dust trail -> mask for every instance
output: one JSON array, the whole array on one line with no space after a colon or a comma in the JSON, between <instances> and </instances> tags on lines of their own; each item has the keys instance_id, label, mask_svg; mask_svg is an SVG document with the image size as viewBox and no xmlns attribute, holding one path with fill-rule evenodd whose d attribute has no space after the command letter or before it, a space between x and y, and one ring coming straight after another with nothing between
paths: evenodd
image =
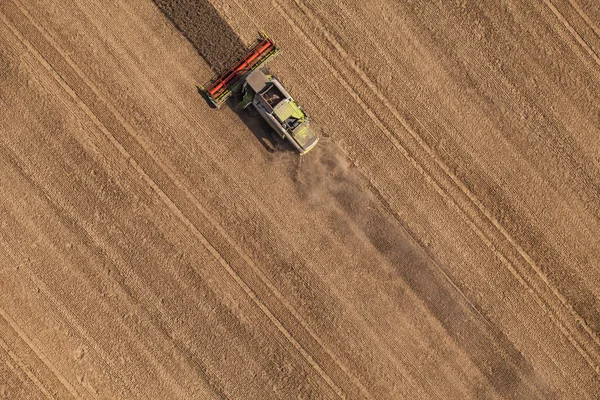
<instances>
[{"instance_id":1,"label":"dust trail","mask_svg":"<svg viewBox=\"0 0 600 400\"><path fill-rule=\"evenodd\" d=\"M299 196L315 206L346 219L347 223L337 225L344 230L343 235L355 235L354 229L359 229L372 247L393 267L395 272L402 278L441 324L447 333L468 356L499 394L513 398L553 398L553 393L537 376L531 365L498 326L489 321L480 310L476 312L470 302L477 304L473 299L467 300L448 279L443 271L447 269L436 259L434 254L429 254L414 241L405 227L386 209L386 205L367 188L366 178L351 166L343 150L326 138L322 138L318 146L310 153L306 155L300 164L290 168L290 174L296 185ZM482 389L473 387L474 393ZM365 265L365 270L374 267Z\"/></svg>"},{"instance_id":2,"label":"dust trail","mask_svg":"<svg viewBox=\"0 0 600 400\"><path fill-rule=\"evenodd\" d=\"M469 357L498 393L509 398L551 398L555 395L536 376L531 365L498 327L473 310L472 306L448 280L434 258L412 240L408 232L375 195L366 189L366 180L356 169L352 169L344 152L332 142L321 136L320 145L300 159L294 151L284 151L283 144L276 142L272 149L267 143L263 144L272 154L273 163L283 168L287 168L301 198L329 213L340 222L337 226L340 234L355 235L359 229L369 243L394 269L426 306L434 317L438 320L452 339ZM186 37L195 47L216 74L220 74L244 54L247 49L238 36L207 0L153 0L158 7ZM262 143L267 136L267 128L248 116L238 113L242 120ZM376 266L364 265L365 271ZM478 388L473 388L473 392L477 393Z\"/></svg>"}]
</instances>

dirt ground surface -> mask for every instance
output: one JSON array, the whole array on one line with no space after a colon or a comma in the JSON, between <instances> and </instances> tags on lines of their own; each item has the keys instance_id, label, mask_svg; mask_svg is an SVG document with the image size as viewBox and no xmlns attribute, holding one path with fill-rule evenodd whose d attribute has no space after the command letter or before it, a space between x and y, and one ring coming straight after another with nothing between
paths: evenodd
<instances>
[{"instance_id":1,"label":"dirt ground surface","mask_svg":"<svg viewBox=\"0 0 600 400\"><path fill-rule=\"evenodd\" d=\"M478 1L314 0L72 0L0 0L0 399L297 399L345 398L352 399L599 399L600 391L600 4L591 0ZM254 113L211 109L195 87L208 81L255 41L258 31L266 31L283 50L268 66L313 118L323 140L304 158L272 139L268 127Z\"/></svg>"}]
</instances>

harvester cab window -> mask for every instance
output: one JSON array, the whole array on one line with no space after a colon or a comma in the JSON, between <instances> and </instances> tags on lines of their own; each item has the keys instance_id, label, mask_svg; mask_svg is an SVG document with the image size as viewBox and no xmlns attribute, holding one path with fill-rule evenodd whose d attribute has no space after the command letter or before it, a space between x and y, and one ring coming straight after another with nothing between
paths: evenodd
<instances>
[{"instance_id":1,"label":"harvester cab window","mask_svg":"<svg viewBox=\"0 0 600 400\"><path fill-rule=\"evenodd\" d=\"M291 129L294 129L300 122L301 121L297 118L293 116L291 116L285 120L285 124Z\"/></svg>"}]
</instances>

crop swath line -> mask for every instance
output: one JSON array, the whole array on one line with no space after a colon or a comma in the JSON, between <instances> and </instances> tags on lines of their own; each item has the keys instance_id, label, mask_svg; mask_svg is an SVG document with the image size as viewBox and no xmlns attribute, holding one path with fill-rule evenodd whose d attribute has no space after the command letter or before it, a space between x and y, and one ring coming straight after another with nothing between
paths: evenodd
<instances>
[{"instance_id":1,"label":"crop swath line","mask_svg":"<svg viewBox=\"0 0 600 400\"><path fill-rule=\"evenodd\" d=\"M57 371L53 371L43 358L41 358L41 351L30 341L28 337L20 328L16 322L7 314L5 310L0 307L0 316L10 327L28 346L53 374L69 392L74 398L80 398L76 391L68 383ZM23 371L29 380L31 380L39 390L43 393L46 398L55 399L55 398L29 368L20 358L15 352L11 350L7 343L3 339L0 335L0 348L9 356L19 369Z\"/></svg>"},{"instance_id":2,"label":"crop swath line","mask_svg":"<svg viewBox=\"0 0 600 400\"><path fill-rule=\"evenodd\" d=\"M469 214L441 185L419 162L383 123L363 100L360 96L329 62L319 48L312 42L310 38L278 4L273 2L278 11L285 17L308 45L316 52L320 54L323 61L332 73L394 145L424 177L428 182L432 183L436 191L446 199L453 207L457 209L474 231L533 297L542 308L547 311L551 319L597 374L600 374L600 367L593 360L591 356L578 342L568 328L564 325L559 316L560 308L554 311L542 294L538 293L534 288L535 284L530 282L525 273L520 273L516 268L496 247L477 225ZM293 1L307 17L313 21L339 53L340 57L346 61L359 77L376 95L412 137L453 183L450 187L455 186L470 200L465 205L474 205L480 214L484 215L486 220L494 226L519 254L524 261L530 266L543 283L569 312L577 322L586 332L596 345L600 345L600 341L584 320L579 316L562 295L551 283L535 262L486 209L483 205L435 154L435 153L404 120L386 98L366 75L350 58L346 52L306 6L295 0Z\"/></svg>"},{"instance_id":3,"label":"crop swath line","mask_svg":"<svg viewBox=\"0 0 600 400\"><path fill-rule=\"evenodd\" d=\"M581 46L590 56L599 67L600 65L600 58L596 52L592 48L576 30L573 26L557 8L552 2L551 0L542 0L547 7L553 12L558 19ZM569 0L569 2L573 7L582 17L586 22L589 21L589 17L582 12L579 6L574 5L574 3ZM595 30L593 25L589 25L597 35L598 34L597 27Z\"/></svg>"},{"instance_id":4,"label":"crop swath line","mask_svg":"<svg viewBox=\"0 0 600 400\"><path fill-rule=\"evenodd\" d=\"M305 343L305 347L310 347L313 353L323 353L319 356L322 362L329 364L333 368L339 368L362 392L365 396L370 398L371 396L359 380L354 376L350 372L337 357L330 351L326 347L320 338L310 327L302 317L295 309L268 280L261 271L234 242L227 233L223 231L218 222L212 220L207 211L204 217L211 219L211 223L219 229L220 234L226 238L235 249L235 250L267 285L271 291L306 332L314 343ZM190 115L176 98L171 98L161 91L157 89L153 83L142 73L136 73L136 76L147 85L150 89L156 93L156 98L161 99L166 96L170 102L164 106L175 104L177 108L192 126L198 126L192 122L198 120ZM117 47L114 50L111 46L111 51L116 50L119 54L113 54L117 57L122 57L131 58L131 54ZM212 154L208 153L203 157L210 160L216 170L220 169L219 165L214 159ZM265 202L260 202L258 208L262 210L267 219L276 225L269 216L262 206ZM181 186L186 190L193 202L198 203L197 199L182 184ZM95 27L100 30L91 17L82 9L82 11ZM328 357L332 360L334 364L330 364ZM235 186L235 181L228 183ZM320 349L318 352L314 349ZM242 190L238 186L238 190Z\"/></svg>"},{"instance_id":5,"label":"crop swath line","mask_svg":"<svg viewBox=\"0 0 600 400\"><path fill-rule=\"evenodd\" d=\"M598 28L577 2L574 0L569 0L569 2L572 6L599 38L600 38L600 28Z\"/></svg>"},{"instance_id":6,"label":"crop swath line","mask_svg":"<svg viewBox=\"0 0 600 400\"><path fill-rule=\"evenodd\" d=\"M40 292L63 318L80 336L92 350L96 352L105 371L118 371L117 365L111 359L89 332L85 324L80 322L83 318L79 314L69 311L68 307L56 296L48 286L42 274L37 273L32 269L24 268L22 269L29 279L36 287L40 288ZM81 237L89 236L88 232L82 228L71 216L69 212L53 201L51 196L23 167L24 163L13 151L0 143L0 152L11 161L11 165L27 180L38 193L39 197L45 200L49 206L66 226L70 226ZM159 372L166 376L164 371L150 350L141 343L137 343L139 348L153 365L154 364ZM134 395L131 386L118 374L118 379L129 392ZM17 256L7 243L0 242L14 260ZM118 323L127 333L131 337L135 337L125 324L117 318ZM84 284L88 283L82 273L77 272L73 274ZM100 301L105 310L109 308L105 301ZM94 398L95 396L84 383L84 387ZM31 262L27 263L35 268L37 266ZM20 259L26 259L22 253ZM112 263L114 261L108 258Z\"/></svg>"},{"instance_id":7,"label":"crop swath line","mask_svg":"<svg viewBox=\"0 0 600 400\"><path fill-rule=\"evenodd\" d=\"M290 343L302 356L305 360L315 371L340 397L344 397L342 390L338 387L300 343L292 336L288 330L275 316L255 292L202 234L198 229L146 172L137 159L132 156L125 146L137 153L137 158L144 162L144 153L149 157L150 161L146 161L146 167L159 175L163 174L168 177L162 182L166 185L175 184L175 190L183 191L201 213L237 251L250 267L261 283L273 292L273 287L244 253L235 244L219 224L210 217L206 211L165 165L161 163L150 149L143 142L139 136L110 103L105 99L97 88L88 80L77 66L63 53L43 29L35 23L27 11L13 2L20 12L35 28L43 37L38 39L50 43L54 52L58 54L52 62L62 63L64 68L61 72L67 76L67 79L59 74L60 83L65 89L80 105L92 120L105 134L157 194L165 204L193 233L212 255L226 270L233 279L265 314ZM107 109L102 113L93 113L87 105L67 82L69 78L75 81L70 83L80 84L79 89L86 94L102 101ZM99 118L107 119L120 135L119 140L108 130L104 123L100 122ZM32 50L43 62L47 62L38 50L32 46Z\"/></svg>"},{"instance_id":8,"label":"crop swath line","mask_svg":"<svg viewBox=\"0 0 600 400\"><path fill-rule=\"evenodd\" d=\"M55 399L41 383L31 372L31 371L22 361L7 345L0 336L0 365L2 369L1 375L4 381L8 382L10 378L8 377L13 377L14 382L12 387L18 387L22 389L23 393L26 386L31 397L35 394L37 398ZM9 387L5 382L3 387Z\"/></svg>"}]
</instances>

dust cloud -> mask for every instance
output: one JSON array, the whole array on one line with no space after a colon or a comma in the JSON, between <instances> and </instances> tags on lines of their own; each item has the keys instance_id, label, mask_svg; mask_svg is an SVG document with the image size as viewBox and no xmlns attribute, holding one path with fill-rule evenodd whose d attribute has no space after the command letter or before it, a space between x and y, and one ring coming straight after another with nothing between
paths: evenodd
<instances>
[{"instance_id":1,"label":"dust cloud","mask_svg":"<svg viewBox=\"0 0 600 400\"><path fill-rule=\"evenodd\" d=\"M374 194L374 190L369 188L367 180L358 169L352 166L344 150L334 142L322 136L317 147L290 167L290 175L296 186L299 196L322 211L333 214L345 220L346 231L340 234L356 235L358 230L366 240L366 251L374 250L381 255L381 262L386 261L409 282L421 281L422 270L430 268L427 257L406 230L390 211L390 207ZM434 290L435 286L427 289ZM288 157L285 153L282 157Z\"/></svg>"},{"instance_id":2,"label":"dust cloud","mask_svg":"<svg viewBox=\"0 0 600 400\"><path fill-rule=\"evenodd\" d=\"M326 137L321 137L320 141L316 148L300 159L291 171L291 175L300 196L316 206L329 211L342 213L349 220L350 224L364 233L373 247L386 257L394 259L394 265L407 263L416 258L415 252L417 248L411 241L405 230L396 219L368 187L368 182L358 169L351 165L344 150ZM401 249L402 257L398 258L397 254Z\"/></svg>"},{"instance_id":3,"label":"dust cloud","mask_svg":"<svg viewBox=\"0 0 600 400\"><path fill-rule=\"evenodd\" d=\"M327 138L322 138L318 146L290 169L290 175L297 186L298 194L316 207L339 216L346 222L335 226L344 230L343 235L355 235L357 229L381 257L381 262L387 262L412 291L424 304L487 379L496 392L502 395L517 398L551 398L551 391L537 378L532 366L522 355L500 328L487 320L479 310L474 309L474 301L466 296L454 283L446 272L446 268L432 250L417 242L411 232L392 213L392 207L382 196L378 198L358 169L353 167L342 149ZM280 156L287 161L292 155L285 154ZM364 265L366 271L373 265ZM372 259L375 266L378 260Z\"/></svg>"},{"instance_id":4,"label":"dust cloud","mask_svg":"<svg viewBox=\"0 0 600 400\"><path fill-rule=\"evenodd\" d=\"M549 398L551 393L534 378L533 368L498 327L486 320L482 313L474 312L472 304L458 288L449 280L442 263L435 259L435 253L418 242L403 223L392 214L394 207L369 187L368 180L352 167L344 151L332 141L321 135L320 144L306 156L300 157L280 142L268 142L268 126L262 125L254 117L238 113L242 120L271 154L274 167L285 168L296 185L297 194L312 205L329 214L338 222L335 228L340 236L361 234L365 247L354 251L373 251L379 254L365 269L377 268L377 262L387 262L442 325L452 339L461 347L490 383L497 393L514 398ZM220 74L245 53L246 48L237 35L208 0L153 0L158 7L191 42L216 74Z\"/></svg>"}]
</instances>

